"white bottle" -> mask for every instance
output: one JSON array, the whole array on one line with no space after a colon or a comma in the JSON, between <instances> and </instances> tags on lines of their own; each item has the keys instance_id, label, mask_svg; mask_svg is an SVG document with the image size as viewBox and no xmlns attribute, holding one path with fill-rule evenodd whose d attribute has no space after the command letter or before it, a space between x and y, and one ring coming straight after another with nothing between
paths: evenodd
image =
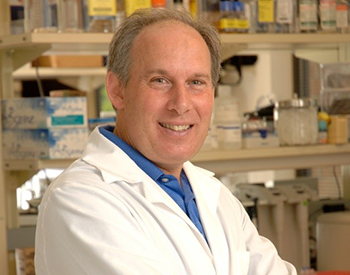
<instances>
[{"instance_id":1,"label":"white bottle","mask_svg":"<svg viewBox=\"0 0 350 275\"><path fill-rule=\"evenodd\" d=\"M318 25L317 4L317 0L300 0L299 3L299 16L300 32L303 32L307 33L312 32L316 32L318 29Z\"/></svg>"},{"instance_id":2,"label":"white bottle","mask_svg":"<svg viewBox=\"0 0 350 275\"><path fill-rule=\"evenodd\" d=\"M334 0L320 0L319 4L320 24L320 29L324 32L336 32L336 1Z\"/></svg>"},{"instance_id":3,"label":"white bottle","mask_svg":"<svg viewBox=\"0 0 350 275\"><path fill-rule=\"evenodd\" d=\"M244 11L245 15L248 20L249 28L249 33L255 33L256 31L256 2L253 0L242 0L242 1L244 4Z\"/></svg>"},{"instance_id":4,"label":"white bottle","mask_svg":"<svg viewBox=\"0 0 350 275\"><path fill-rule=\"evenodd\" d=\"M296 32L295 30L295 26L296 16L297 18L296 10L295 1L291 0L276 0L276 32L281 33L291 33Z\"/></svg>"},{"instance_id":5,"label":"white bottle","mask_svg":"<svg viewBox=\"0 0 350 275\"><path fill-rule=\"evenodd\" d=\"M349 31L349 4L347 1L339 0L336 3L336 20L337 32L342 33L348 33Z\"/></svg>"},{"instance_id":6,"label":"white bottle","mask_svg":"<svg viewBox=\"0 0 350 275\"><path fill-rule=\"evenodd\" d=\"M214 114L214 120L215 130L218 137L218 149L240 149L242 145L242 140L241 121L239 113L239 109L237 100L231 95L232 90L232 86L228 85L218 85L217 90L219 96L215 99Z\"/></svg>"}]
</instances>

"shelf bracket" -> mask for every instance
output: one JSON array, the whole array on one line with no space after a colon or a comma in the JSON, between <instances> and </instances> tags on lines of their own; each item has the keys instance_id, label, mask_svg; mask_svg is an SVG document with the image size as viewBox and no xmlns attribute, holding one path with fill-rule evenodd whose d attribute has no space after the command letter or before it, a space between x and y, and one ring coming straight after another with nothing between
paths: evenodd
<instances>
[{"instance_id":1,"label":"shelf bracket","mask_svg":"<svg viewBox=\"0 0 350 275\"><path fill-rule=\"evenodd\" d=\"M13 98L13 82L12 75L14 71L27 63L32 60L40 56L44 52L50 49L50 44L43 44L41 45L30 46L24 47L20 47L5 49L1 49L0 52L1 69L0 70L1 74L0 78L1 82L0 93L1 91L1 98Z\"/></svg>"}]
</instances>

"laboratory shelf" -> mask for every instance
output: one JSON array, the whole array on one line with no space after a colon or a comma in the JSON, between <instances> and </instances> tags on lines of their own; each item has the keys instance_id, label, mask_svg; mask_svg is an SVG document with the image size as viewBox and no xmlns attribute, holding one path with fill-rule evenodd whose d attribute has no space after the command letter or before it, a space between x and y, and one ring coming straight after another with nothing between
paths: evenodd
<instances>
[{"instance_id":1,"label":"laboratory shelf","mask_svg":"<svg viewBox=\"0 0 350 275\"><path fill-rule=\"evenodd\" d=\"M212 151L201 151L191 160L194 164L219 174L221 173L247 171L280 169L299 168L308 168L322 166L328 166L350 164L350 144L336 145L328 144L322 145L299 146L287 147L265 148L232 150ZM53 160L48 159L46 160L3 160L3 165L5 170L38 170L46 168L66 168L75 160L71 159Z\"/></svg>"},{"instance_id":2,"label":"laboratory shelf","mask_svg":"<svg viewBox=\"0 0 350 275\"><path fill-rule=\"evenodd\" d=\"M245 171L250 171L261 170L310 168L312 167L327 166L350 164L350 144L337 145L329 144L322 145L299 146L285 147L268 148L246 149L234 150L212 151L200 151L192 160L193 163L199 166L217 173L221 173Z\"/></svg>"},{"instance_id":3,"label":"laboratory shelf","mask_svg":"<svg viewBox=\"0 0 350 275\"><path fill-rule=\"evenodd\" d=\"M37 74L42 78L57 78L61 77L84 76L89 76L94 77L98 76L105 77L107 72L106 68L102 67L98 68L59 68L43 67L39 67L37 73L35 67L24 66L16 70L13 74L13 78L20 80L35 79Z\"/></svg>"},{"instance_id":4,"label":"laboratory shelf","mask_svg":"<svg viewBox=\"0 0 350 275\"><path fill-rule=\"evenodd\" d=\"M14 49L16 48L45 45L50 45L50 50L44 54L95 54L107 55L109 43L114 35L110 33L29 33L27 34L13 35L0 37L0 48ZM298 48L321 47L326 47L335 46L340 43L350 43L350 35L344 34L336 34L316 33L306 34L302 33L294 34L272 34L261 33L257 34L220 34L223 47L223 57L226 58L233 55L242 50L249 48L263 49L285 48L290 48L294 49Z\"/></svg>"}]
</instances>

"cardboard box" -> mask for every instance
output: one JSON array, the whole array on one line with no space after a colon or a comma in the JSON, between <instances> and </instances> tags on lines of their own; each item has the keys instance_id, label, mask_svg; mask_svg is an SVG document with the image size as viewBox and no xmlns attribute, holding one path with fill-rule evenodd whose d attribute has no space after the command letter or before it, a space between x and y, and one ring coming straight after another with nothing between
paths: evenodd
<instances>
[{"instance_id":1,"label":"cardboard box","mask_svg":"<svg viewBox=\"0 0 350 275\"><path fill-rule=\"evenodd\" d=\"M56 55L58 56L52 55L46 56L41 56L32 62L32 67L42 67L65 68L72 68L93 67L103 67L104 65L103 56L99 55Z\"/></svg>"},{"instance_id":2,"label":"cardboard box","mask_svg":"<svg viewBox=\"0 0 350 275\"><path fill-rule=\"evenodd\" d=\"M58 128L56 129L16 129L4 130L2 134L2 139L3 159L63 159L80 158L87 143L88 135L88 128Z\"/></svg>"},{"instance_id":3,"label":"cardboard box","mask_svg":"<svg viewBox=\"0 0 350 275\"><path fill-rule=\"evenodd\" d=\"M87 104L86 97L36 97L32 98L20 98L6 99L2 100L2 122L3 129L35 129L58 128L67 128L87 127Z\"/></svg>"}]
</instances>

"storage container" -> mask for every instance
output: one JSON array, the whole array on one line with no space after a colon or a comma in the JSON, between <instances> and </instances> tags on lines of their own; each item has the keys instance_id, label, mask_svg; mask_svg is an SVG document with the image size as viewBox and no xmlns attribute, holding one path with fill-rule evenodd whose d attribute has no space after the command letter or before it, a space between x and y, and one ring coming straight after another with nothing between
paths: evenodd
<instances>
[{"instance_id":1,"label":"storage container","mask_svg":"<svg viewBox=\"0 0 350 275\"><path fill-rule=\"evenodd\" d=\"M274 118L279 139L281 146L290 145L299 145L316 144L318 141L318 108L316 100L309 98L294 98L290 100L276 102L274 110Z\"/></svg>"}]
</instances>

